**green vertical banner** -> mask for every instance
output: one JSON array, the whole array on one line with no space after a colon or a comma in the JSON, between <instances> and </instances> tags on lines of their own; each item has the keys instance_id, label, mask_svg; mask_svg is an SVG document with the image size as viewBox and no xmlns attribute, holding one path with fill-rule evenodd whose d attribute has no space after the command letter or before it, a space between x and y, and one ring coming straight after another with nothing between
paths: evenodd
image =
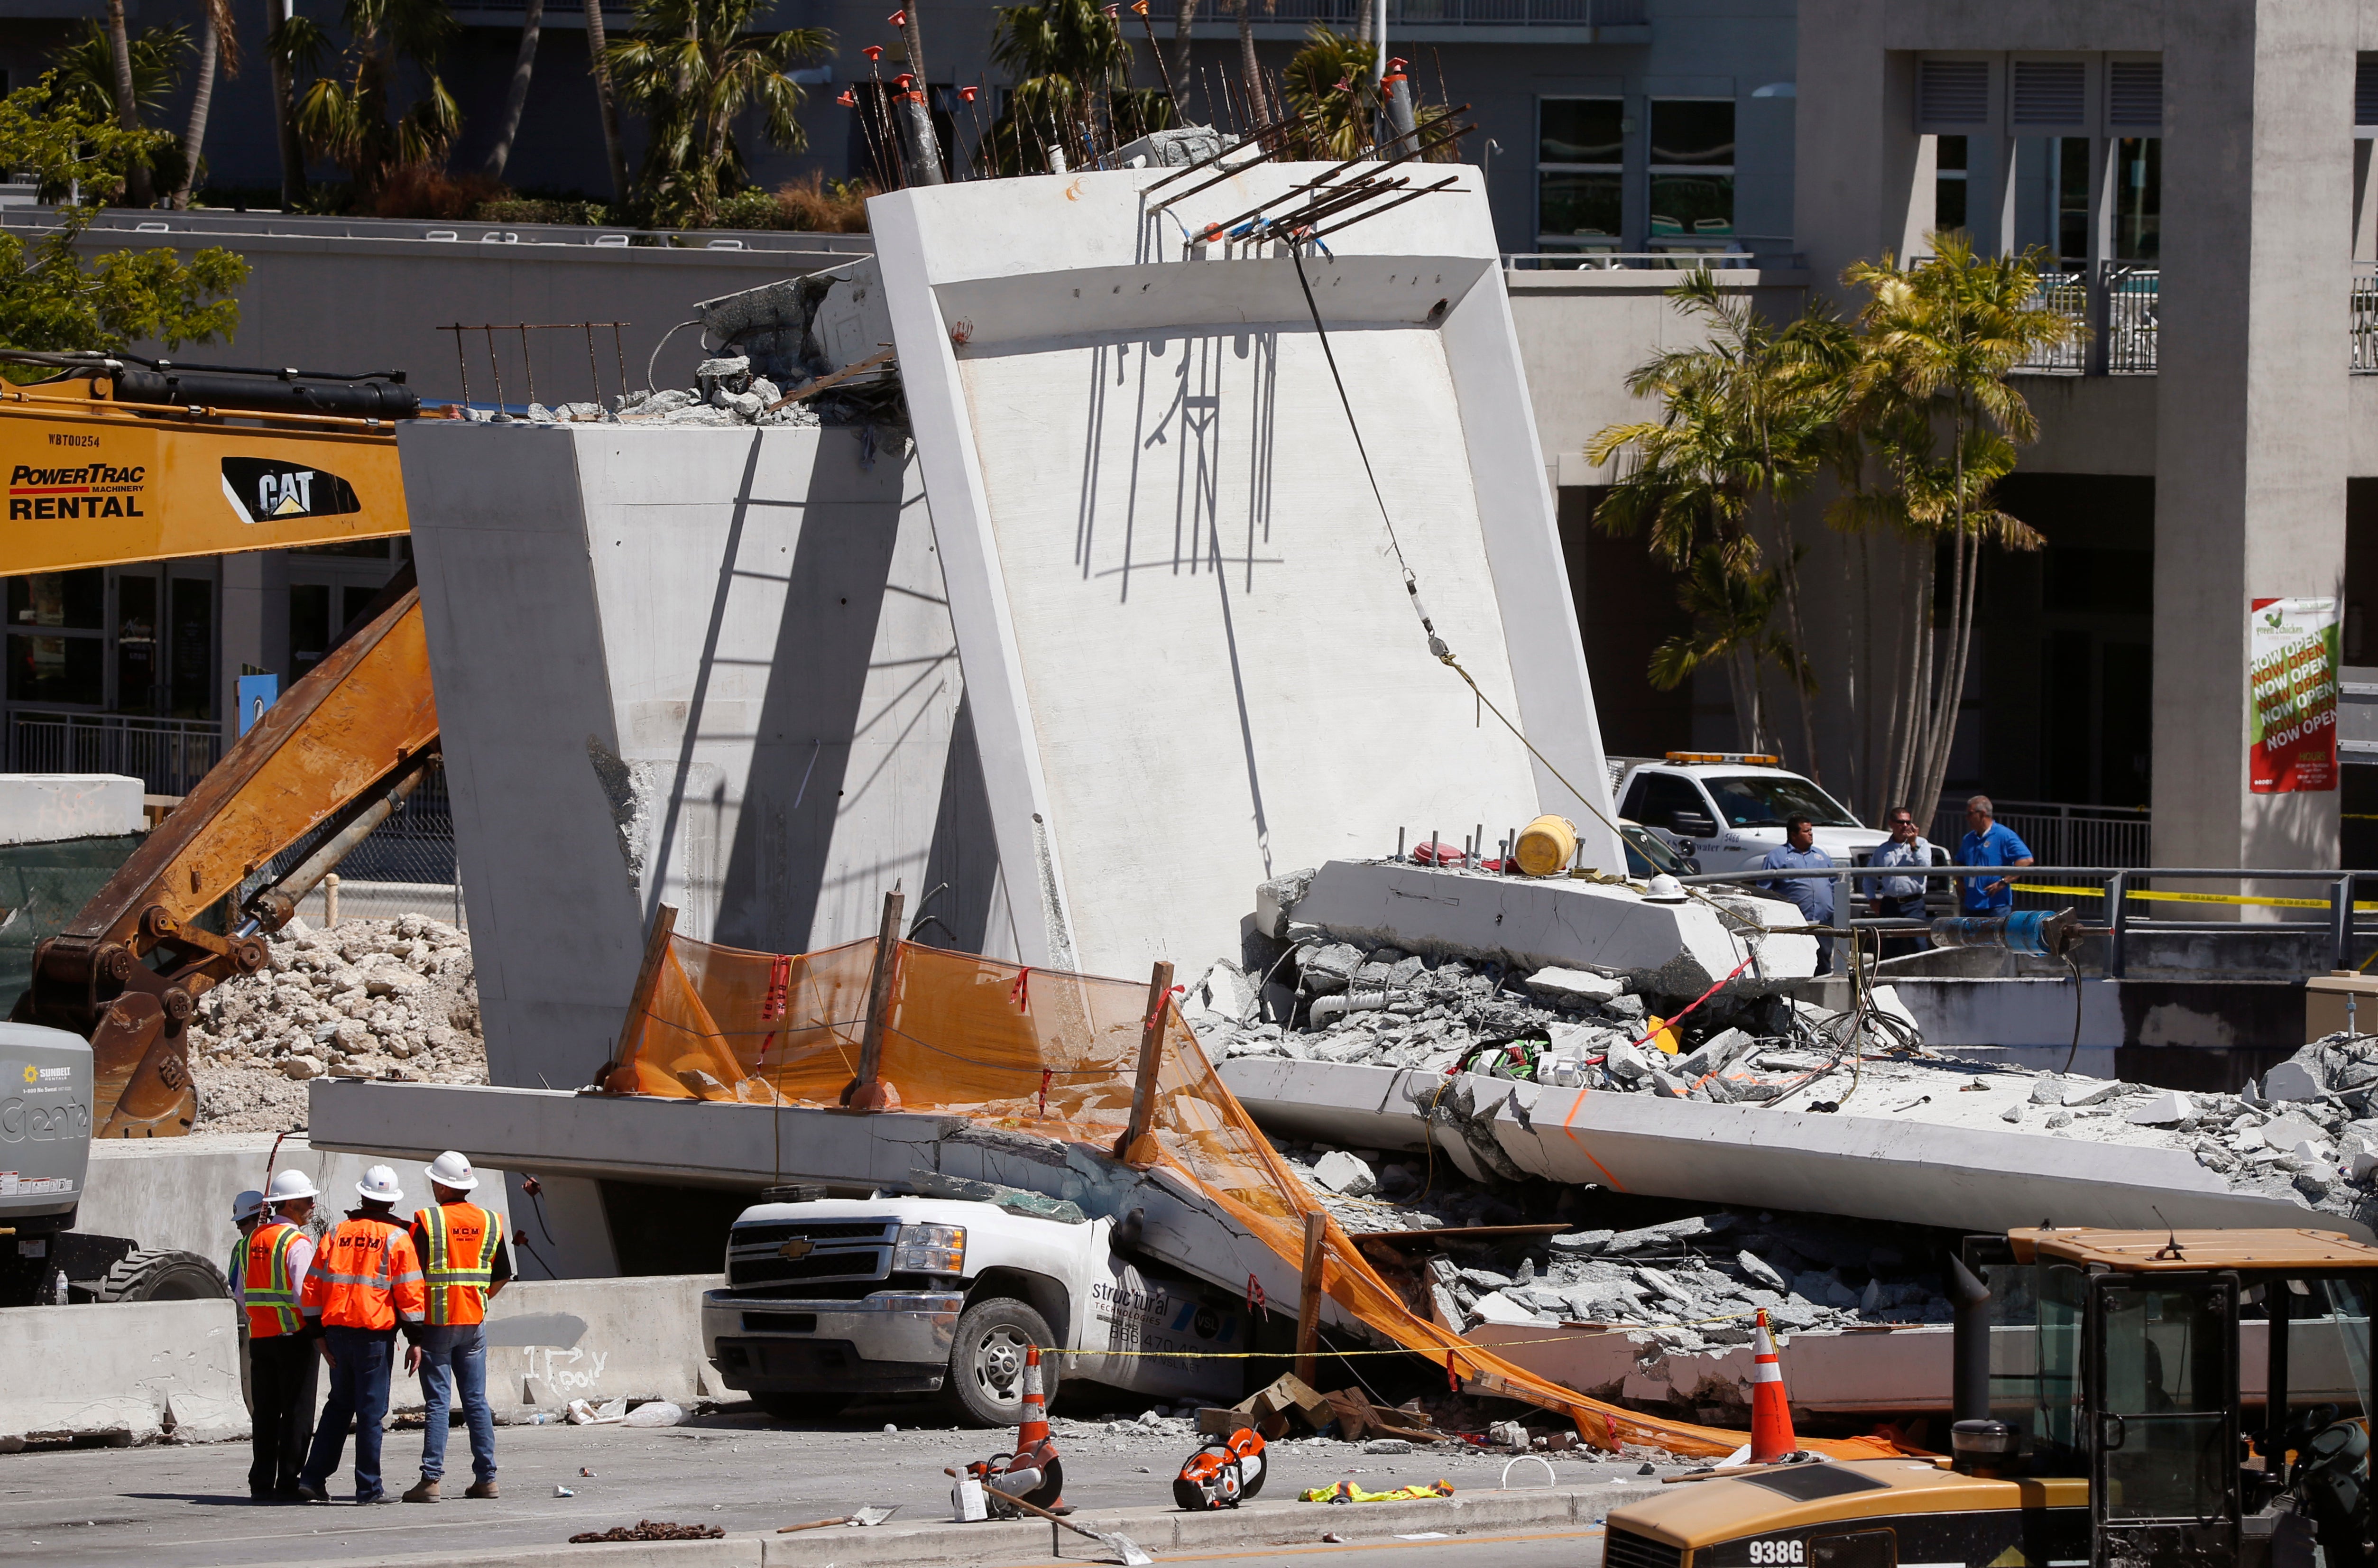
<instances>
[{"instance_id":1,"label":"green vertical banner","mask_svg":"<svg viewBox=\"0 0 2378 1568\"><path fill-rule=\"evenodd\" d=\"M2334 790L2337 786L2336 714L2340 659L2338 602L2334 598L2278 597L2254 599L2250 609L2249 757L2251 790L2256 794Z\"/></svg>"}]
</instances>

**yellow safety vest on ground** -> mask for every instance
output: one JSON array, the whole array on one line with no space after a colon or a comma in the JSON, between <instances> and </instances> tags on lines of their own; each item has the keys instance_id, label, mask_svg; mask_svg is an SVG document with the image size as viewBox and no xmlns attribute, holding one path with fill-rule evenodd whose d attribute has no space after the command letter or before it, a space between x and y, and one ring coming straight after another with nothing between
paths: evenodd
<instances>
[{"instance_id":1,"label":"yellow safety vest on ground","mask_svg":"<svg viewBox=\"0 0 2378 1568\"><path fill-rule=\"evenodd\" d=\"M434 1326L468 1325L481 1323L501 1233L495 1214L471 1202L425 1206L415 1217L424 1236L423 1268L427 1288L427 1321Z\"/></svg>"}]
</instances>

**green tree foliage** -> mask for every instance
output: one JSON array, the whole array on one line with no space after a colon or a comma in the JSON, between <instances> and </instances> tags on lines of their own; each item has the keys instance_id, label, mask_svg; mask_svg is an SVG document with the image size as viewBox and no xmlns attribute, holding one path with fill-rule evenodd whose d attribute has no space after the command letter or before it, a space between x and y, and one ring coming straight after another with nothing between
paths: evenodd
<instances>
[{"instance_id":1,"label":"green tree foliage","mask_svg":"<svg viewBox=\"0 0 2378 1568\"><path fill-rule=\"evenodd\" d=\"M1821 301L1811 301L1798 317L1779 325L1758 313L1745 296L1727 292L1702 268L1669 291L1675 307L1699 330L1699 344L1661 352L1628 374L1630 394L1660 403L1657 418L1606 427L1587 446L1590 462L1621 464L1620 480L1595 513L1597 525L1617 534L1647 533L1651 551L1673 568L1691 567L1683 589L1699 596L1696 620L1728 629L1698 662L1724 657L1743 742L1749 750L1768 750L1757 669L1765 645L1739 627L1735 611L1755 609L1761 621L1780 602L1785 613L1782 662L1796 673L1804 767L1817 767L1798 599L1798 559L1789 505L1824 467L1837 444L1857 352L1852 333ZM1763 521L1782 547L1778 570L1764 573L1755 523ZM1767 596L1756 585L1771 575L1778 592ZM1701 582L1711 571L1727 575L1728 585Z\"/></svg>"},{"instance_id":2,"label":"green tree foliage","mask_svg":"<svg viewBox=\"0 0 2378 1568\"><path fill-rule=\"evenodd\" d=\"M94 18L84 22L80 33L51 55L54 100L78 106L94 119L113 121L116 114L114 62L110 42L103 25ZM144 115L163 111L177 89L182 60L194 49L186 27L147 28L129 42L136 104Z\"/></svg>"},{"instance_id":3,"label":"green tree foliage","mask_svg":"<svg viewBox=\"0 0 2378 1568\"><path fill-rule=\"evenodd\" d=\"M1844 463L1849 488L1833 510L1834 525L1850 530L1888 529L1916 547L1902 554L1913 572L1897 602L1914 608L1892 661L1883 800L1931 802L1943 786L1962 699L1974 626L1982 546L2036 550L2043 542L2034 531L1991 504L1992 488L2015 466L2017 447L2037 438L2036 416L2008 378L2037 351L2068 342L2084 330L2042 293L2042 254L1982 259L1962 231L1929 235L1935 254L1903 269L1891 256L1847 269L1843 281L1869 296L1859 314L1860 355L1847 380L1846 420L1858 438ZM1936 584L1945 543L1950 573L1946 636L1934 623Z\"/></svg>"},{"instance_id":4,"label":"green tree foliage","mask_svg":"<svg viewBox=\"0 0 2378 1568\"><path fill-rule=\"evenodd\" d=\"M1174 104L1161 90L1129 87L1131 54L1117 19L1090 0L1047 0L1043 3L998 8L991 56L1015 81L1001 115L989 130L981 154L992 171L1001 175L1044 173L1051 168L1051 149L1061 153L1069 166L1082 166L1104 151L1175 123Z\"/></svg>"},{"instance_id":5,"label":"green tree foliage","mask_svg":"<svg viewBox=\"0 0 2378 1568\"><path fill-rule=\"evenodd\" d=\"M394 170L441 165L461 127L461 112L437 68L442 51L460 30L446 0L343 0L341 16L349 42L342 51L335 50L327 32L312 19L294 15L275 28L269 45L294 78L302 73L314 77L299 94L294 112L297 133L310 151L332 160L349 172L360 204L367 206ZM398 113L396 104L407 69L421 81L421 94Z\"/></svg>"},{"instance_id":6,"label":"green tree foliage","mask_svg":"<svg viewBox=\"0 0 2378 1568\"><path fill-rule=\"evenodd\" d=\"M1379 108L1378 96L1371 78L1377 49L1370 43L1316 24L1285 70L1284 86L1288 107L1304 127L1309 157L1343 161L1355 158L1373 145L1372 130Z\"/></svg>"},{"instance_id":7,"label":"green tree foliage","mask_svg":"<svg viewBox=\"0 0 2378 1568\"><path fill-rule=\"evenodd\" d=\"M98 211L122 190L131 161L154 154L168 138L157 131L126 132L117 125L112 107L96 106L62 92L55 74L0 99L0 158L8 167L30 171L53 200L74 190L79 199L58 205L55 226L38 235L22 229L0 230L0 345L39 351L120 351L139 341L173 347L229 338L238 324L238 307L231 296L248 277L246 261L227 250L209 247L183 261L171 247L113 250L84 259L76 245Z\"/></svg>"},{"instance_id":8,"label":"green tree foliage","mask_svg":"<svg viewBox=\"0 0 2378 1568\"><path fill-rule=\"evenodd\" d=\"M763 0L637 0L634 30L607 49L610 72L622 101L646 116L646 151L634 200L649 222L698 227L712 224L725 201L752 183L732 128L739 116L756 108L769 144L790 152L805 149L807 138L798 117L805 94L787 73L830 52L833 34L819 28L752 30L764 7Z\"/></svg>"},{"instance_id":9,"label":"green tree foliage","mask_svg":"<svg viewBox=\"0 0 2378 1568\"><path fill-rule=\"evenodd\" d=\"M1761 670L1770 664L1782 669L1793 688L1805 694L1814 683L1807 660L1771 623L1782 592L1780 573L1772 570L1745 570L1714 543L1699 549L1678 584L1678 603L1693 619L1689 633L1663 640L1654 650L1646 674L1656 688L1671 691L1693 677L1712 663L1725 670L1741 716L1747 744L1754 751L1763 748L1759 737L1766 732Z\"/></svg>"}]
</instances>

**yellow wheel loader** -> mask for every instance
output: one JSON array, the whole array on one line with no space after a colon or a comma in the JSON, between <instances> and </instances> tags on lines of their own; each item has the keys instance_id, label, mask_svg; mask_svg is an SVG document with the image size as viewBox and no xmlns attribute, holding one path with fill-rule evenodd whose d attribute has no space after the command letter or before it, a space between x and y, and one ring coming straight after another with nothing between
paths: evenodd
<instances>
[{"instance_id":1,"label":"yellow wheel loader","mask_svg":"<svg viewBox=\"0 0 2378 1568\"><path fill-rule=\"evenodd\" d=\"M2372 1293L2378 1285L2378 1248L2335 1233L2306 1230L2117 1231L2042 1227L1968 1239L1951 1266L1956 1303L1952 1457L1826 1462L1812 1457L1699 1472L1609 1515L1605 1568L2372 1568L2371 1461Z\"/></svg>"}]
</instances>

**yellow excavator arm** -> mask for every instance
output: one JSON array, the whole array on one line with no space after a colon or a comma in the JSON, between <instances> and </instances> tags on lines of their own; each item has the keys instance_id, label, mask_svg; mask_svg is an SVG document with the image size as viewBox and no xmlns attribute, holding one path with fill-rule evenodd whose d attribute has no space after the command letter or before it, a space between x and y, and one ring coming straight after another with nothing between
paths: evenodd
<instances>
[{"instance_id":1,"label":"yellow excavator arm","mask_svg":"<svg viewBox=\"0 0 2378 1568\"><path fill-rule=\"evenodd\" d=\"M315 373L240 371L117 356L8 354L0 358L49 365L66 373L46 381L0 389L0 461L7 471L7 571L13 573L76 569L161 559L339 543L403 534L407 526L392 421L416 413L417 398L397 380L324 377Z\"/></svg>"},{"instance_id":2,"label":"yellow excavator arm","mask_svg":"<svg viewBox=\"0 0 2378 1568\"><path fill-rule=\"evenodd\" d=\"M186 1027L205 990L268 962L261 935L285 923L306 891L416 787L437 758L438 731L418 595L408 565L317 668L294 683L148 838L77 917L36 950L33 978L12 1016L78 1032L93 1043L99 1137L154 1137L186 1133L198 1114ZM0 391L0 455L10 466L10 570L64 570L166 557L331 543L402 533L407 525L392 421L417 407L399 379L313 377L99 356L4 355L65 369L60 379ZM202 918L285 850L312 837L305 862L247 898L219 934Z\"/></svg>"}]
</instances>

